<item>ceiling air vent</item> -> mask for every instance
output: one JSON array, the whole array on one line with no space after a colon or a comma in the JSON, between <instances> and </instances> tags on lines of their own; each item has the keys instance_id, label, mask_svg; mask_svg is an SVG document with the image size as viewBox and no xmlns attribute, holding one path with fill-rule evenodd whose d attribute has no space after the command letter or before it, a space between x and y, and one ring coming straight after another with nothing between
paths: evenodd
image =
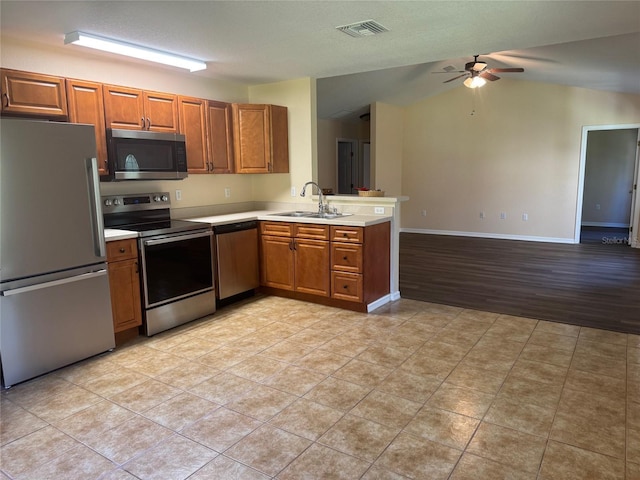
<instances>
[{"instance_id":1,"label":"ceiling air vent","mask_svg":"<svg viewBox=\"0 0 640 480\"><path fill-rule=\"evenodd\" d=\"M336 27L339 30L353 37L360 37L371 36L385 32L390 30L385 27L377 22L373 20L366 20L350 24Z\"/></svg>"}]
</instances>

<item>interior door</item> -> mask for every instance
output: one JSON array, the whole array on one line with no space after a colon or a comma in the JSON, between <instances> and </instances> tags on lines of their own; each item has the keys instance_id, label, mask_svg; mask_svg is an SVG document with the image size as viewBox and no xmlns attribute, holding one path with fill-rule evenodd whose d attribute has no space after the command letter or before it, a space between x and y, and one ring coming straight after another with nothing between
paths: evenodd
<instances>
[{"instance_id":1,"label":"interior door","mask_svg":"<svg viewBox=\"0 0 640 480\"><path fill-rule=\"evenodd\" d=\"M630 192L632 197L631 200L631 208L629 232L628 231L629 244L633 247L639 247L637 246L639 236L637 231L639 227L637 222L639 209L638 202L638 184L640 177L640 129L637 130L636 155L635 168L633 178L633 184ZM636 230L634 237L634 226Z\"/></svg>"},{"instance_id":2,"label":"interior door","mask_svg":"<svg viewBox=\"0 0 640 480\"><path fill-rule=\"evenodd\" d=\"M337 146L338 186L338 194L351 194L355 193L355 188L362 185L357 185L359 180L358 169L358 161L356 149L357 141L349 140L338 140Z\"/></svg>"},{"instance_id":3,"label":"interior door","mask_svg":"<svg viewBox=\"0 0 640 480\"><path fill-rule=\"evenodd\" d=\"M606 229L611 228L617 229L617 235L624 235L623 230L627 230L626 238L631 241L634 222L635 188L638 173L637 158L639 128L624 128L599 128L588 131L584 161L584 175L581 226Z\"/></svg>"}]
</instances>

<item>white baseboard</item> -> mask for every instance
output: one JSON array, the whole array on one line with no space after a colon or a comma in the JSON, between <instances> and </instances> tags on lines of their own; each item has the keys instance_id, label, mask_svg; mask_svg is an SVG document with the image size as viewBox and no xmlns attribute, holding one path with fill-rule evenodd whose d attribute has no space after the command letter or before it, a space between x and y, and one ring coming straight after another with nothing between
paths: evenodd
<instances>
[{"instance_id":1,"label":"white baseboard","mask_svg":"<svg viewBox=\"0 0 640 480\"><path fill-rule=\"evenodd\" d=\"M391 294L388 294L371 303L367 305L367 312L370 312L388 303L390 303L391 299Z\"/></svg>"},{"instance_id":2,"label":"white baseboard","mask_svg":"<svg viewBox=\"0 0 640 480\"><path fill-rule=\"evenodd\" d=\"M400 299L401 298L400 291L395 291L397 292L393 292L389 295L391 296L391 301L395 301Z\"/></svg>"},{"instance_id":3,"label":"white baseboard","mask_svg":"<svg viewBox=\"0 0 640 480\"><path fill-rule=\"evenodd\" d=\"M403 228L399 229L401 233L413 233L439 235L450 236L457 236L481 238L486 238L540 242L575 244L576 242L574 238L550 237L531 236L493 233L481 232L448 231L426 229Z\"/></svg>"}]
</instances>

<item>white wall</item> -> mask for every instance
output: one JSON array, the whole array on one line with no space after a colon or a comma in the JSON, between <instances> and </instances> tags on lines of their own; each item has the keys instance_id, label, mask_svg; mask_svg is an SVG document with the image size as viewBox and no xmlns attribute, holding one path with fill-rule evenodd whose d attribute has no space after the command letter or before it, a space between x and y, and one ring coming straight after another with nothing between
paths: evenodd
<instances>
[{"instance_id":1,"label":"white wall","mask_svg":"<svg viewBox=\"0 0 640 480\"><path fill-rule=\"evenodd\" d=\"M249 102L254 103L269 103L288 107L290 169L288 174L251 175L253 179L253 196L254 200L277 202L306 201L297 195L303 184L313 179L313 173L317 167L317 138L316 85L314 79L305 78L252 87L249 88ZM291 196L291 187L296 187L296 196Z\"/></svg>"},{"instance_id":2,"label":"white wall","mask_svg":"<svg viewBox=\"0 0 640 480\"><path fill-rule=\"evenodd\" d=\"M405 142L407 127L404 109L391 105L377 102L371 106L371 159L372 169L371 188L383 190L387 196L399 196L404 195L403 175L413 175L411 169L405 171L403 161L405 154Z\"/></svg>"},{"instance_id":3,"label":"white wall","mask_svg":"<svg viewBox=\"0 0 640 480\"><path fill-rule=\"evenodd\" d=\"M579 88L504 79L474 91L462 86L404 109L404 133L402 165L402 193L411 199L403 205L402 229L429 232L449 232L486 236L573 242L575 229L582 126L587 125L637 123L640 119L640 96L588 90ZM377 171L381 160L391 165L397 161L393 153L385 157L376 152ZM383 127L391 133L395 130L392 125ZM502 212L506 213L506 220L499 219ZM524 213L528 214L528 221L521 220ZM481 220L479 212L484 212L486 217ZM378 119L376 128L382 128Z\"/></svg>"}]
</instances>

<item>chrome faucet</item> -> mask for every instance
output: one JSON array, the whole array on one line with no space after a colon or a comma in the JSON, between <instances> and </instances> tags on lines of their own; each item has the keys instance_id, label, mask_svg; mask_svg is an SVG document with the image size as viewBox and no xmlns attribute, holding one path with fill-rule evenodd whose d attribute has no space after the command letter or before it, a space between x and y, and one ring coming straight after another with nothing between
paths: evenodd
<instances>
[{"instance_id":1,"label":"chrome faucet","mask_svg":"<svg viewBox=\"0 0 640 480\"><path fill-rule=\"evenodd\" d=\"M313 185L317 188L319 196L318 213L321 215L325 213L326 207L324 203L324 196L320 187L316 182L311 181L306 183L305 183L301 190L300 195L301 197L305 197L305 193L307 185Z\"/></svg>"}]
</instances>

